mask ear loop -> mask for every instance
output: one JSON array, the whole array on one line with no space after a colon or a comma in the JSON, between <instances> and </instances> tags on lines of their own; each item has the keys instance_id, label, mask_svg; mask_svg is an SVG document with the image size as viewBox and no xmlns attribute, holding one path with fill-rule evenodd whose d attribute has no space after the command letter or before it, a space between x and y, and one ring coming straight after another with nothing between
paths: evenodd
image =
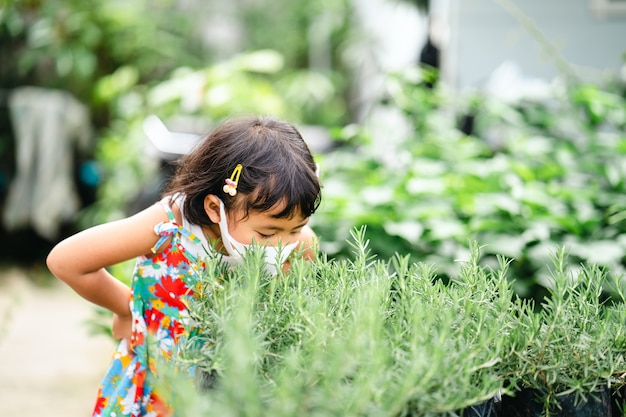
<instances>
[{"instance_id":1,"label":"mask ear loop","mask_svg":"<svg viewBox=\"0 0 626 417\"><path fill-rule=\"evenodd\" d=\"M235 196L237 193L237 187L238 183L241 173L242 169L242 165L238 164L233 171L230 178L225 180L225 184L223 187L223 191L231 196Z\"/></svg>"}]
</instances>

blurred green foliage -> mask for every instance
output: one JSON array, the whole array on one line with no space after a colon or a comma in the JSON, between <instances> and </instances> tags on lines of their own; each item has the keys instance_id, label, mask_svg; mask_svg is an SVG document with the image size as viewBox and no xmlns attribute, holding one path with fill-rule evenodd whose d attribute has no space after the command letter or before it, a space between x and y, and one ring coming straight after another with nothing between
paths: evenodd
<instances>
[{"instance_id":1,"label":"blurred green foliage","mask_svg":"<svg viewBox=\"0 0 626 417\"><path fill-rule=\"evenodd\" d=\"M0 98L4 104L15 88L27 86L64 90L72 94L88 107L96 136L95 141L100 143L102 131L111 125L116 117L113 101L118 94L134 85L160 79L177 67L186 65L197 66L202 65L207 55L194 32L193 15L182 13L174 0L137 0L127 1L121 0L93 3L76 0L4 0L0 9ZM0 196L4 195L14 173L15 142L7 107L5 103L0 109ZM86 206L94 200L92 185L76 184L85 193L81 196ZM94 157L86 151L75 157L77 165ZM114 81L116 91L111 90ZM121 159L120 165L127 160Z\"/></svg>"},{"instance_id":2,"label":"blurred green foliage","mask_svg":"<svg viewBox=\"0 0 626 417\"><path fill-rule=\"evenodd\" d=\"M193 17L177 11L175 1L165 0L156 1L140 0L129 1L115 0L106 2L90 3L77 0L7 0L5 6L0 11L0 54L3 64L1 70L2 88L11 88L23 85L33 85L66 90L91 107L94 120L107 124L106 109L102 107L101 97L94 95L93 87L99 79L112 73L123 66L131 67L140 81L159 78L180 65L200 65L204 60L197 37L191 31Z\"/></svg>"},{"instance_id":3,"label":"blurred green foliage","mask_svg":"<svg viewBox=\"0 0 626 417\"><path fill-rule=\"evenodd\" d=\"M230 29L245 28L241 51L225 58L202 37L205 21L219 13L219 1L186 6L172 0L112 1L93 5L76 0L9 0L0 11L0 88L6 91L25 85L62 89L70 92L89 107L95 128L97 145L92 157L97 160L101 178L96 199L81 215L78 226L83 227L126 215L129 203L159 167L141 127L143 119L150 114L156 114L168 123L170 118L191 117L200 122L182 126L181 130L204 133L220 119L242 113L271 113L298 123L332 126L345 124L349 118L347 102L350 88L342 54L349 43L350 29L350 11L347 0L239 2L230 6L239 24ZM11 126L7 117L0 120L0 157L3 161L3 176L10 179L13 155Z\"/></svg>"},{"instance_id":4,"label":"blurred green foliage","mask_svg":"<svg viewBox=\"0 0 626 417\"><path fill-rule=\"evenodd\" d=\"M373 250L380 255L410 254L413 259L437 264L447 276L458 270L454 260L465 255L468 238L484 244L484 262L492 262L496 253L513 257L512 274L518 279L516 290L525 295L540 294L546 278L540 272L557 244L569 246L573 265L583 260L623 271L626 257L624 177L626 151L624 85L618 83L606 88L582 84L554 90L545 101L502 102L480 93L453 94L442 88L423 88L428 75L415 68L389 77L387 111L400 115L403 123L377 126L374 120L358 126L351 124L349 97L352 84L346 57L363 38L351 21L353 13L348 0L238 1L233 7L244 30L242 52L220 60L199 38L203 13L191 13L170 0L132 0L90 4L76 0L8 0L0 10L0 90L32 85L69 90L90 107L98 137L95 155L102 173L96 201L80 216L80 228L124 216L131 201L159 168L141 126L146 115L157 114L167 122L187 121L189 129L202 134L224 117L245 113L272 113L296 123L326 125L348 146L319 157L324 185L323 205L312 221L327 254L340 257L349 252L346 241L352 227L367 224ZM0 154L4 171L12 154L6 120L0 119ZM473 125L470 133L459 126Z\"/></svg>"},{"instance_id":5,"label":"blurred green foliage","mask_svg":"<svg viewBox=\"0 0 626 417\"><path fill-rule=\"evenodd\" d=\"M23 85L34 85L67 90L91 107L95 119L101 122L98 126L108 125L107 100L111 97L94 88L105 77L109 77L122 68L140 84L162 80L178 68L200 68L217 63L217 52L202 39L202 27L213 11L199 6L187 8L172 0L116 0L92 5L78 0L8 0L0 10L0 57L2 61L0 88L11 88ZM347 88L347 79L341 55L350 35L349 2L345 0L300 1L280 1L238 2L233 8L240 24L230 29L245 28L240 52L267 49L277 50L283 57L285 69L294 73L281 82L283 93L299 98L301 107L324 112L324 108L314 106L321 96L331 94L340 100L324 114L329 117L344 113L341 101ZM307 97L293 92L294 87L306 91ZM98 110L106 113L99 118Z\"/></svg>"},{"instance_id":6,"label":"blurred green foliage","mask_svg":"<svg viewBox=\"0 0 626 417\"><path fill-rule=\"evenodd\" d=\"M549 263L549 254L559 246L569 247L572 265L584 262L608 267L616 273L622 273L626 264L626 183L626 102L623 96L594 85L582 84L570 88L556 87L544 100L524 100L506 103L479 92L460 94L424 88L419 71L413 69L390 77L388 111L395 111L398 123L393 127L370 124L337 132L351 138L355 145L320 157L324 187L324 202L313 223L322 238L322 248L333 256L344 256L350 248L344 243L352 226L367 225L374 252L388 257L395 252L411 255L415 261L431 262L441 268L442 275L454 275L457 267L454 260L465 257L468 238L483 244L484 262L491 263L497 253L513 258L510 274L517 280L516 289L521 295L541 297L547 281L543 267ZM470 135L461 130L470 120L473 127Z\"/></svg>"}]
</instances>

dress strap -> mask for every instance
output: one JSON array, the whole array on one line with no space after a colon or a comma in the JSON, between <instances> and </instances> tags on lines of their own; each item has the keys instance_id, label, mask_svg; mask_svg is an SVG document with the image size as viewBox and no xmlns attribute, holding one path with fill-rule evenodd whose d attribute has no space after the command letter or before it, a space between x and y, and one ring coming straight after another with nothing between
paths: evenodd
<instances>
[{"instance_id":1,"label":"dress strap","mask_svg":"<svg viewBox=\"0 0 626 417\"><path fill-rule=\"evenodd\" d=\"M168 216L169 220L173 222L175 221L175 217L170 205L167 201L166 199L163 199L159 201L161 205L164 209Z\"/></svg>"},{"instance_id":2,"label":"dress strap","mask_svg":"<svg viewBox=\"0 0 626 417\"><path fill-rule=\"evenodd\" d=\"M201 244L201 240L196 235L177 223L173 212L170 205L164 199L160 202L167 214L169 221L165 222L161 222L154 227L154 231L159 237L158 242L150 249L155 254L159 249L167 240L171 238L174 245L183 250L188 257L194 261L197 261L196 257L184 248L180 241L180 237L181 235L187 238L192 242L199 245Z\"/></svg>"}]
</instances>

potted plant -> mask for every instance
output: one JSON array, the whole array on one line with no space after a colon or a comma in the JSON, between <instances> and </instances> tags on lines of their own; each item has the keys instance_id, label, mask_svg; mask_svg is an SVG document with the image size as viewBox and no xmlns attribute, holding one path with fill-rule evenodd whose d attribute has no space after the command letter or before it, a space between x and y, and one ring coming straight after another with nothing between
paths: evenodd
<instances>
[{"instance_id":1,"label":"potted plant","mask_svg":"<svg viewBox=\"0 0 626 417\"><path fill-rule=\"evenodd\" d=\"M415 265L404 274L402 268L396 268L397 283L400 289L393 322L398 327L391 333L398 339L393 344L396 350L394 364L402 370L403 384L392 389L394 393L402 393L406 406L401 415L422 416L466 416L487 417L496 415L496 398L505 390L504 382L499 373L498 365L511 348L513 333L507 318L512 309L513 293L510 283L506 276L508 262L501 258L498 267L494 269L479 265L480 253L477 244L471 244L469 259L461 264L458 276L445 284L434 275L432 267L422 264Z\"/></svg>"},{"instance_id":2,"label":"potted plant","mask_svg":"<svg viewBox=\"0 0 626 417\"><path fill-rule=\"evenodd\" d=\"M607 281L605 272L599 268L582 266L577 272L567 270L567 255L565 249L559 249L554 256L554 267L552 271L552 285L549 289L549 294L536 310L531 302L518 304L519 310L509 317L524 336L502 365L502 371L510 383L515 395L502 397L502 414L508 416L611 416L610 388L617 372L624 367L623 348L616 343L619 338L623 338L623 322L617 324L616 320L624 315L609 312L604 302L603 288ZM618 292L619 301L624 302L622 293Z\"/></svg>"}]
</instances>

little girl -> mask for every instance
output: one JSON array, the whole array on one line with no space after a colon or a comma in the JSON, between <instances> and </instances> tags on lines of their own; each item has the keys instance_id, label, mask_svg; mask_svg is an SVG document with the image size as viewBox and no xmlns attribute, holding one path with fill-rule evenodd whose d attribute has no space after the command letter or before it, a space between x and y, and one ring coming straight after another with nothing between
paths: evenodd
<instances>
[{"instance_id":1,"label":"little girl","mask_svg":"<svg viewBox=\"0 0 626 417\"><path fill-rule=\"evenodd\" d=\"M113 336L121 340L100 388L93 416L171 416L172 412L156 381L159 363L176 360L178 346L192 331L185 300L194 295L194 287L203 267L202 256L221 256L227 262L237 265L246 246L254 242L264 247L267 266L272 270L289 268L288 256L296 247L305 259L313 259L317 236L306 224L320 203L320 185L311 153L298 131L290 124L268 117L254 117L228 121L215 130L187 156L183 158L161 201L131 217L90 228L66 239L54 247L46 260L50 271L86 299L113 312ZM107 272L106 267L137 257L130 289Z\"/></svg>"}]
</instances>

